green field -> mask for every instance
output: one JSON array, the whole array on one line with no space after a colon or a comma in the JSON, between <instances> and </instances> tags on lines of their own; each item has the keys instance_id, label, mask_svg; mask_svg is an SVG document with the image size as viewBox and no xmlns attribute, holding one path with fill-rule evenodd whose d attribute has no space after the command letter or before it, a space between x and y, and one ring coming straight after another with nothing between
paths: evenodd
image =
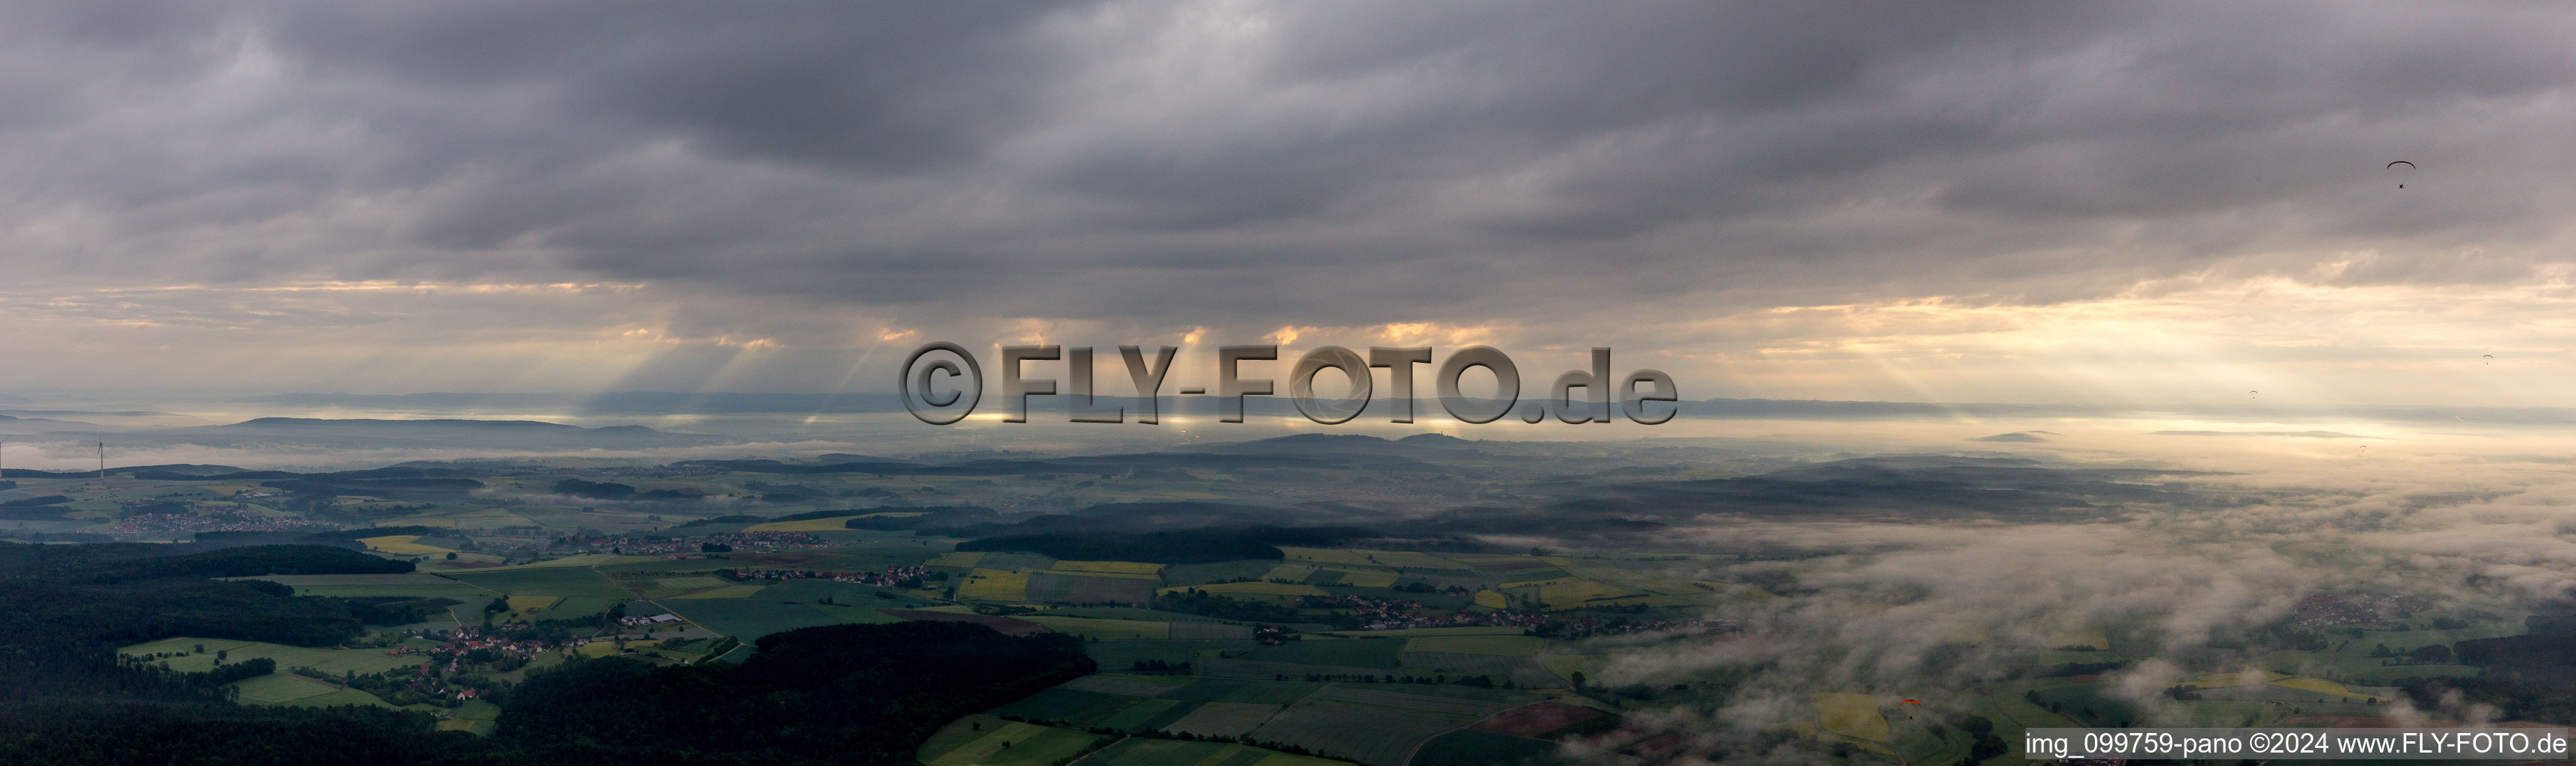
<instances>
[{"instance_id":1,"label":"green field","mask_svg":"<svg viewBox=\"0 0 2576 766\"><path fill-rule=\"evenodd\" d=\"M570 598L583 597L611 601L632 598L631 592L619 587L603 574L586 567L540 567L534 568L494 569L446 573L441 576L476 586L513 595L550 595Z\"/></svg>"},{"instance_id":2,"label":"green field","mask_svg":"<svg viewBox=\"0 0 2576 766\"><path fill-rule=\"evenodd\" d=\"M1313 585L1289 584L1256 581L1250 582L1224 583L1160 588L1157 593L1171 593L1195 590L1213 595L1270 600L1293 601L1296 596L1329 596L1329 592Z\"/></svg>"},{"instance_id":3,"label":"green field","mask_svg":"<svg viewBox=\"0 0 2576 766\"><path fill-rule=\"evenodd\" d=\"M2138 722L2139 711L2132 703L2112 697L2101 684L2078 684L2049 689L2042 689L2037 692L2043 704L2053 705L2057 711L2088 726L2097 727L2123 725L2123 722Z\"/></svg>"},{"instance_id":4,"label":"green field","mask_svg":"<svg viewBox=\"0 0 2576 766\"><path fill-rule=\"evenodd\" d=\"M1416 690L1437 688L1442 685L1404 685L1335 683L1304 699L1304 703L1331 702L1386 708L1424 715L1454 719L1461 725L1472 723L1514 706L1514 702L1495 697L1423 694Z\"/></svg>"},{"instance_id":5,"label":"green field","mask_svg":"<svg viewBox=\"0 0 2576 766\"><path fill-rule=\"evenodd\" d=\"M422 661L419 657L389 656L384 649L348 649L297 647L278 644L232 640L180 637L123 647L118 653L131 656L173 652L188 653L183 656L149 660L156 664L166 663L171 669L182 672L204 671L216 665L216 652L225 652L227 663L238 663L252 658L265 657L274 660L281 672L296 667L312 667L335 676L348 672L375 673L393 668L414 665ZM203 645L207 651L201 654L191 652L196 645Z\"/></svg>"},{"instance_id":6,"label":"green field","mask_svg":"<svg viewBox=\"0 0 2576 766\"><path fill-rule=\"evenodd\" d=\"M1132 737L1120 741L1079 763L1106 766L1337 766L1345 762L1275 752L1238 744L1207 742L1190 742Z\"/></svg>"},{"instance_id":7,"label":"green field","mask_svg":"<svg viewBox=\"0 0 2576 766\"><path fill-rule=\"evenodd\" d=\"M1292 704L1329 685L1321 682L1291 681L1282 682L1268 681L1261 682L1217 679L1202 679L1166 693L1165 697L1206 702L1226 702L1283 705Z\"/></svg>"},{"instance_id":8,"label":"green field","mask_svg":"<svg viewBox=\"0 0 2576 766\"><path fill-rule=\"evenodd\" d=\"M1560 688L1568 685L1567 681L1548 671L1534 657L1493 654L1440 652L1406 652L1403 656L1403 669L1406 674L1421 676L1490 676L1497 684L1507 679L1519 688Z\"/></svg>"},{"instance_id":9,"label":"green field","mask_svg":"<svg viewBox=\"0 0 2576 766\"><path fill-rule=\"evenodd\" d=\"M1193 622L1215 624L1239 624L1218 618L1177 612L1162 611L1139 607L1056 607L1040 613L1046 615L1138 620L1162 622Z\"/></svg>"},{"instance_id":10,"label":"green field","mask_svg":"<svg viewBox=\"0 0 2576 766\"><path fill-rule=\"evenodd\" d=\"M1141 700L1141 698L1061 688L1049 688L994 709L992 714L1036 720L1084 728L1096 725L1097 721Z\"/></svg>"},{"instance_id":11,"label":"green field","mask_svg":"<svg viewBox=\"0 0 2576 766\"><path fill-rule=\"evenodd\" d=\"M566 596L543 611L529 616L535 619L562 620L587 618L606 611L620 601L626 601L625 597L609 598L589 596Z\"/></svg>"},{"instance_id":12,"label":"green field","mask_svg":"<svg viewBox=\"0 0 2576 766\"><path fill-rule=\"evenodd\" d=\"M1282 546L1282 550L1289 562L1360 567L1375 567L1393 570L1441 572L1464 571L1469 570L1469 564L1432 554L1419 552L1289 547Z\"/></svg>"},{"instance_id":13,"label":"green field","mask_svg":"<svg viewBox=\"0 0 2576 766\"><path fill-rule=\"evenodd\" d=\"M1526 632L1525 628L1506 626L1471 626L1446 628L1423 628L1377 631L1344 631L1329 633L1336 636L1355 637L1412 638L1463 636L1523 636Z\"/></svg>"},{"instance_id":14,"label":"green field","mask_svg":"<svg viewBox=\"0 0 2576 766\"><path fill-rule=\"evenodd\" d=\"M545 610L562 602L563 598L558 596L507 596L504 602L507 609L517 612L527 612L531 613Z\"/></svg>"},{"instance_id":15,"label":"green field","mask_svg":"<svg viewBox=\"0 0 2576 766\"><path fill-rule=\"evenodd\" d=\"M774 601L763 598L735 598L731 599L670 599L657 602L683 618L721 634L738 638L747 645L761 636L802 627L851 623L885 623L899 621L875 609ZM628 610L635 613L648 608L644 605L633 605Z\"/></svg>"},{"instance_id":16,"label":"green field","mask_svg":"<svg viewBox=\"0 0 2576 766\"><path fill-rule=\"evenodd\" d=\"M438 729L443 731L450 730L466 731L481 736L489 736L493 731L501 711L499 706L480 700L468 700L455 710L450 718L439 721Z\"/></svg>"},{"instance_id":17,"label":"green field","mask_svg":"<svg viewBox=\"0 0 2576 766\"><path fill-rule=\"evenodd\" d=\"M566 568L576 568L587 569L595 566L616 563L623 557L612 554L596 553L583 554L507 567L500 567L475 570L469 574L479 575L500 574L536 570Z\"/></svg>"},{"instance_id":18,"label":"green field","mask_svg":"<svg viewBox=\"0 0 2576 766\"><path fill-rule=\"evenodd\" d=\"M701 599L744 598L759 595L766 587L758 585L727 585L708 590L674 597L684 599ZM698 578L711 580L714 578Z\"/></svg>"},{"instance_id":19,"label":"green field","mask_svg":"<svg viewBox=\"0 0 2576 766\"><path fill-rule=\"evenodd\" d=\"M673 577L657 578L652 581L659 587L680 590L727 587L731 582L714 576L696 575Z\"/></svg>"},{"instance_id":20,"label":"green field","mask_svg":"<svg viewBox=\"0 0 2576 766\"><path fill-rule=\"evenodd\" d=\"M1162 697L1137 697L1086 691L1058 687L1046 690L995 709L992 714L1040 721L1080 729L1107 729L1123 731L1139 731L1163 729L1196 711L1203 703Z\"/></svg>"},{"instance_id":21,"label":"green field","mask_svg":"<svg viewBox=\"0 0 2576 766\"><path fill-rule=\"evenodd\" d=\"M1113 672L1129 669L1138 661L1195 662L1212 653L1220 652L1239 653L1259 647L1259 643L1246 639L1222 640L1105 640L1085 643L1084 651L1094 659L1102 670Z\"/></svg>"},{"instance_id":22,"label":"green field","mask_svg":"<svg viewBox=\"0 0 2576 766\"><path fill-rule=\"evenodd\" d=\"M2024 697L2025 693L2058 681L2042 680L2034 682L2013 682L1999 685L1992 694L1979 698L1972 712L1986 717L1995 723L1997 734L2003 736L2009 749L2004 758L2018 764L2022 755L2022 738L2011 734L2030 728L2052 728L2081 726L2069 717L2049 712L2046 708L2031 703ZM2233 726L2242 724L2238 722L2226 725Z\"/></svg>"},{"instance_id":23,"label":"green field","mask_svg":"<svg viewBox=\"0 0 2576 766\"><path fill-rule=\"evenodd\" d=\"M1934 717L1926 713L1905 721L1894 728L1889 745L1904 763L1948 763L1966 760L1973 740L1960 730L1944 726L1934 726Z\"/></svg>"},{"instance_id":24,"label":"green field","mask_svg":"<svg viewBox=\"0 0 2576 766\"><path fill-rule=\"evenodd\" d=\"M1543 668L1556 676L1569 679L1576 673L1582 673L1589 677L1597 677L1608 664L1611 659L1609 655L1549 653L1540 656L1539 660Z\"/></svg>"},{"instance_id":25,"label":"green field","mask_svg":"<svg viewBox=\"0 0 2576 766\"><path fill-rule=\"evenodd\" d=\"M2248 726L2249 722L2278 721L2287 710L2271 702L2228 700L2198 700L2180 703L2188 710L2187 721L2180 725L2218 728Z\"/></svg>"},{"instance_id":26,"label":"green field","mask_svg":"<svg viewBox=\"0 0 2576 766\"><path fill-rule=\"evenodd\" d=\"M928 766L1050 766L1083 753L1094 744L1109 738L1073 730L1008 721L988 716L971 716L952 723L933 735L917 753Z\"/></svg>"},{"instance_id":27,"label":"green field","mask_svg":"<svg viewBox=\"0 0 2576 766\"><path fill-rule=\"evenodd\" d=\"M1044 625L1053 630L1087 638L1106 640L1163 639L1170 637L1171 629L1168 623L1138 620L1093 618L1036 614L1020 616L1021 618Z\"/></svg>"},{"instance_id":28,"label":"green field","mask_svg":"<svg viewBox=\"0 0 2576 766\"><path fill-rule=\"evenodd\" d=\"M1558 751L1559 745L1548 741L1466 729L1461 729L1434 738L1423 744L1407 766L1480 766L1537 761Z\"/></svg>"},{"instance_id":29,"label":"green field","mask_svg":"<svg viewBox=\"0 0 2576 766\"><path fill-rule=\"evenodd\" d=\"M356 705L361 706L390 706L389 704L369 693L350 689L338 689L324 695L300 698L286 704L287 707L336 707ZM422 706L413 706L414 710Z\"/></svg>"},{"instance_id":30,"label":"green field","mask_svg":"<svg viewBox=\"0 0 2576 766\"><path fill-rule=\"evenodd\" d=\"M1404 642L1403 652L1435 652L1524 656L1537 655L1546 645L1546 640L1533 636L1511 635L1486 635L1482 636L1449 636L1409 638Z\"/></svg>"},{"instance_id":31,"label":"green field","mask_svg":"<svg viewBox=\"0 0 2576 766\"><path fill-rule=\"evenodd\" d=\"M1160 696L1172 689L1187 685L1197 679L1189 676L1158 675L1096 674L1075 679L1056 687L1132 696Z\"/></svg>"},{"instance_id":32,"label":"green field","mask_svg":"<svg viewBox=\"0 0 2576 766\"><path fill-rule=\"evenodd\" d=\"M1242 736L1255 730L1276 715L1282 708L1276 705L1249 703L1207 702L1163 728L1174 733L1184 733L1196 736Z\"/></svg>"},{"instance_id":33,"label":"green field","mask_svg":"<svg viewBox=\"0 0 2576 766\"><path fill-rule=\"evenodd\" d=\"M1230 561L1195 564L1182 564L1167 566L1161 573L1163 583L1167 586L1183 586L1248 578L1262 577L1279 562L1258 560Z\"/></svg>"},{"instance_id":34,"label":"green field","mask_svg":"<svg viewBox=\"0 0 2576 766\"><path fill-rule=\"evenodd\" d=\"M1491 704L1490 709L1497 711L1549 698L1547 694L1533 691L1486 688L1448 684L1424 684L1387 686L1382 684L1336 684L1340 689L1381 690L1413 697L1432 697L1477 700ZM1580 697L1568 701L1581 702Z\"/></svg>"},{"instance_id":35,"label":"green field","mask_svg":"<svg viewBox=\"0 0 2576 766\"><path fill-rule=\"evenodd\" d=\"M1141 700L1099 720L1094 726L1123 731L1147 731L1168 729L1176 722L1196 712L1206 703L1157 698Z\"/></svg>"},{"instance_id":36,"label":"green field","mask_svg":"<svg viewBox=\"0 0 2576 766\"><path fill-rule=\"evenodd\" d=\"M2365 630L2360 637L2335 636L2337 650L2330 652L2276 652L2266 655L2260 660L2267 669L2298 675L2311 675L2364 685L2397 685L2411 678L2473 675L2478 671L2470 666L2441 664L2414 664L2384 665L2385 658L2369 655L2376 647L2385 646L2398 653L2429 645L2452 645L2465 640L2519 634L2520 626L2500 621L2481 621L2466 627L2448 630L2419 630L2399 631Z\"/></svg>"},{"instance_id":37,"label":"green field","mask_svg":"<svg viewBox=\"0 0 2576 766\"><path fill-rule=\"evenodd\" d=\"M1392 639L1346 639L1308 638L1259 648L1245 655L1244 659L1317 665L1391 669L1397 667L1409 641Z\"/></svg>"},{"instance_id":38,"label":"green field","mask_svg":"<svg viewBox=\"0 0 2576 766\"><path fill-rule=\"evenodd\" d=\"M905 595L896 590L820 579L795 579L769 586L759 597L766 600L781 601L800 601L819 604L827 600L835 605L875 608L918 608L936 603L919 598ZM879 594L892 594L892 599Z\"/></svg>"},{"instance_id":39,"label":"green field","mask_svg":"<svg viewBox=\"0 0 2576 766\"><path fill-rule=\"evenodd\" d=\"M272 673L243 680L231 685L238 695L237 701L246 704L322 707L352 705L393 707L381 699L366 692L341 687L288 673Z\"/></svg>"},{"instance_id":40,"label":"green field","mask_svg":"<svg viewBox=\"0 0 2576 766\"><path fill-rule=\"evenodd\" d=\"M971 571L960 580L955 592L959 600L970 600L1017 602L1027 600L1028 573L1009 570L977 568Z\"/></svg>"},{"instance_id":41,"label":"green field","mask_svg":"<svg viewBox=\"0 0 2576 766\"><path fill-rule=\"evenodd\" d=\"M1304 747L1310 751L1374 766L1403 766L1415 748L1433 738L1458 728L1463 723L1450 718L1414 714L1382 707L1309 701L1291 707L1253 733L1257 739Z\"/></svg>"}]
</instances>

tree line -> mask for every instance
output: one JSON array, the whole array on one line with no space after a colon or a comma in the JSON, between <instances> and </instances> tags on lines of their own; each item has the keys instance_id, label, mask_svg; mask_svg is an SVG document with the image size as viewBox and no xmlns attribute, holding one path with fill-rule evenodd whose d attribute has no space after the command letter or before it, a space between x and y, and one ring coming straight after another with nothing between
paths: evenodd
<instances>
[{"instance_id":1,"label":"tree line","mask_svg":"<svg viewBox=\"0 0 2576 766\"><path fill-rule=\"evenodd\" d=\"M436 731L430 714L365 707L313 709L237 705L229 701L225 685L276 670L264 657L182 674L115 652L120 646L183 635L329 647L360 637L369 623L416 620L425 600L304 597L268 581L219 581L213 577L408 571L411 565L326 546L257 546L154 557L149 546L0 546L0 763L225 765L342 764L392 753L419 766L684 762L710 764L910 764L914 749L943 723L1093 671L1077 640L1060 634L1011 637L968 623L924 622L808 628L764 637L745 663L663 667L617 658L576 660L533 676L509 694L495 737Z\"/></svg>"}]
</instances>

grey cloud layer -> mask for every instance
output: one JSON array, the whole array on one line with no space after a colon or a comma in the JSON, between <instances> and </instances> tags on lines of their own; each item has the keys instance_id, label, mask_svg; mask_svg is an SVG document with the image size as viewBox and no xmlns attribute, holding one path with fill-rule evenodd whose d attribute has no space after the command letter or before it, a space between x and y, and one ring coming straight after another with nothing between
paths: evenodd
<instances>
[{"instance_id":1,"label":"grey cloud layer","mask_svg":"<svg viewBox=\"0 0 2576 766\"><path fill-rule=\"evenodd\" d=\"M349 3L162 4L11 3L0 77L0 238L27 264L65 280L253 282L289 278L657 281L709 301L781 296L916 312L946 284L975 286L951 305L1008 315L1277 326L1586 315L1612 305L1695 309L1943 294L2002 300L2077 299L2216 264L2303 273L2325 253L2390 250L2333 278L2348 283L2523 280L2564 241L2566 85L2576 81L2575 14L2543 6L2005 6L1254 4L1111 2L1056 5ZM2419 161L2418 194L2396 195L2378 167L2392 157Z\"/></svg>"}]
</instances>

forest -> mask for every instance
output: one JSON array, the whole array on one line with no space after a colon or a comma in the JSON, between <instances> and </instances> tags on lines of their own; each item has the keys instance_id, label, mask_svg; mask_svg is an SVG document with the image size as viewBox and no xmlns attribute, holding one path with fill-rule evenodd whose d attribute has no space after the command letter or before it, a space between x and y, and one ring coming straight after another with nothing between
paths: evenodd
<instances>
[{"instance_id":1,"label":"forest","mask_svg":"<svg viewBox=\"0 0 2576 766\"><path fill-rule=\"evenodd\" d=\"M534 763L597 764L648 762L718 764L913 764L913 749L946 721L1023 697L1095 670L1076 638L1059 632L1012 638L972 623L919 621L887 624L820 626L773 634L756 641L759 652L741 664L657 667L620 659L583 660L534 677L512 695L494 740Z\"/></svg>"},{"instance_id":2,"label":"forest","mask_svg":"<svg viewBox=\"0 0 2576 766\"><path fill-rule=\"evenodd\" d=\"M439 602L414 599L301 597L274 583L207 579L274 574L348 574L410 571L413 565L325 545L251 546L160 556L180 546L0 544L0 752L0 763L97 764L341 764L399 751L409 763L524 764L686 762L718 764L907 763L916 744L945 722L1093 671L1077 640L1059 633L1013 638L974 624L933 622L815 627L766 636L744 664L659 667L619 658L577 660L534 676L510 697L502 730L488 740L461 732L435 732L429 714L370 708L308 709L235 705L221 691L222 684L275 669L265 658L193 673L172 672L115 654L118 646L182 635L325 647L350 640L367 626L410 623Z\"/></svg>"}]
</instances>

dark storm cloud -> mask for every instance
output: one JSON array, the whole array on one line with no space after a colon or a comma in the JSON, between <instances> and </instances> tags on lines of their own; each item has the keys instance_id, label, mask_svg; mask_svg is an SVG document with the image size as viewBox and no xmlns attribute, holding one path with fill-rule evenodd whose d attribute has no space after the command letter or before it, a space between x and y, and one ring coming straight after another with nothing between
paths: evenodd
<instances>
[{"instance_id":1,"label":"dark storm cloud","mask_svg":"<svg viewBox=\"0 0 2576 766\"><path fill-rule=\"evenodd\" d=\"M2426 254L2386 256L2336 272L2338 283L2504 282L2528 277L2563 234L2566 84L2576 80L2576 16L2548 6L1636 4L1167 4L1112 1L1080 4L694 3L10 3L0 79L0 233L31 262L77 278L242 282L299 278L663 281L710 301L792 298L904 309L931 300L1002 315L1265 326L1563 314L1610 305L1734 307L1940 295L2043 302L2110 294L2146 279L2257 256L2245 270L2303 273L2321 253L2404 244ZM2423 193L2397 197L2378 169L2391 157L2420 161ZM924 287L970 284L966 297Z\"/></svg>"},{"instance_id":2,"label":"dark storm cloud","mask_svg":"<svg viewBox=\"0 0 2576 766\"><path fill-rule=\"evenodd\" d=\"M526 89L548 97L578 123L624 123L641 135L682 135L717 156L795 163L820 163L883 171L922 170L969 158L1005 128L1025 123L1030 102L1043 88L1051 56L1023 43L1025 28L1036 18L1069 5L1033 3L950 4L844 3L741 4L594 2L471 2L427 4L313 3L272 13L277 44L320 63L364 70L395 86L425 86L480 92Z\"/></svg>"}]
</instances>

